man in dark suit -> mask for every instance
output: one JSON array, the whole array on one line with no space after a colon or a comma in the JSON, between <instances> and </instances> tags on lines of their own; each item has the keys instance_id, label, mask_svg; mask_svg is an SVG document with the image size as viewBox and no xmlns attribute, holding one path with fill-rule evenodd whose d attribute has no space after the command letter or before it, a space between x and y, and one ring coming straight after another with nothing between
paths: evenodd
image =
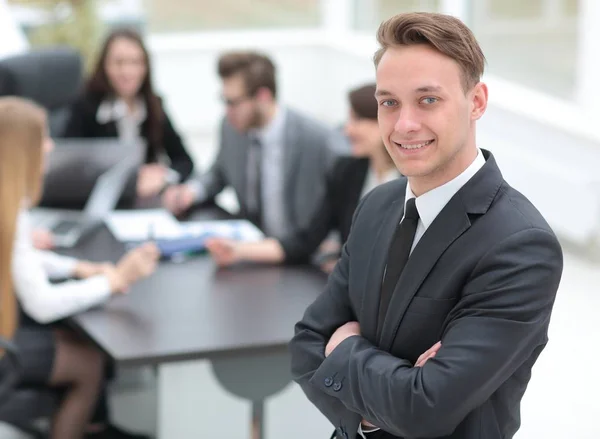
<instances>
[{"instance_id":1,"label":"man in dark suit","mask_svg":"<svg viewBox=\"0 0 600 439\"><path fill-rule=\"evenodd\" d=\"M415 13L396 16L382 24L377 34L381 48L375 56L380 127L384 143L404 178L378 187L364 198L355 213L351 233L325 291L306 311L290 344L293 375L313 404L335 425L337 438L408 438L509 439L520 426L519 404L530 378L532 367L547 342L547 329L562 270L562 253L559 243L545 220L525 197L505 182L492 154L476 146L475 125L487 107L487 87L480 81L485 59L471 31L456 18L437 14Z\"/></svg>"},{"instance_id":2,"label":"man in dark suit","mask_svg":"<svg viewBox=\"0 0 600 439\"><path fill-rule=\"evenodd\" d=\"M215 161L208 171L183 185L173 187L166 191L163 199L165 206L175 213L186 210L194 204L211 200L227 186L232 186L237 196L242 216L251 220L270 236L279 238L307 226L314 216L325 194L327 174L334 161L338 147L344 144L340 134L307 116L279 104L277 97L276 68L267 56L253 52L229 52L219 58L218 72L222 82L226 116L222 122L220 134L220 147Z\"/></svg>"}]
</instances>

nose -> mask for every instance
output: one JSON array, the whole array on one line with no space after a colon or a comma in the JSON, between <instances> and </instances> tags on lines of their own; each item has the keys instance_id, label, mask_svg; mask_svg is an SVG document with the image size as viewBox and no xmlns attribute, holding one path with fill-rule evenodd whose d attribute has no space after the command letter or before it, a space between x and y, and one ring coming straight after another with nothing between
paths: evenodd
<instances>
[{"instance_id":1,"label":"nose","mask_svg":"<svg viewBox=\"0 0 600 439\"><path fill-rule=\"evenodd\" d=\"M417 119L414 111L407 107L403 107L399 112L397 120L394 127L395 131L402 134L407 134L418 131L421 127L420 123Z\"/></svg>"}]
</instances>

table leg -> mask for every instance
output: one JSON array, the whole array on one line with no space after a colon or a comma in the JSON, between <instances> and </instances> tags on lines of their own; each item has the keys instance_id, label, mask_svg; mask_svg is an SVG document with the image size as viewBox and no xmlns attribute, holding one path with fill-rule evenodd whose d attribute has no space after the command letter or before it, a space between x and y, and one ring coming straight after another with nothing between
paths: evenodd
<instances>
[{"instance_id":1,"label":"table leg","mask_svg":"<svg viewBox=\"0 0 600 439\"><path fill-rule=\"evenodd\" d=\"M258 354L247 354L211 360L214 374L221 386L231 393L252 402L252 410L250 432L250 439L265 439L265 422L264 403L267 398L282 390L291 382L290 359L286 348L280 351Z\"/></svg>"},{"instance_id":2,"label":"table leg","mask_svg":"<svg viewBox=\"0 0 600 439\"><path fill-rule=\"evenodd\" d=\"M252 406L252 422L251 429L252 433L251 438L254 439L264 439L264 410L264 401L260 400L261 401L253 401Z\"/></svg>"}]
</instances>

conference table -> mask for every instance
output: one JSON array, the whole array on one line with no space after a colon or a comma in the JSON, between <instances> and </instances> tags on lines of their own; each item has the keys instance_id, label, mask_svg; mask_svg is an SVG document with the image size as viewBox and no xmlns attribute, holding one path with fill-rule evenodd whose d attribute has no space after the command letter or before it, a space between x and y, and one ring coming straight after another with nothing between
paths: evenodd
<instances>
[{"instance_id":1,"label":"conference table","mask_svg":"<svg viewBox=\"0 0 600 439\"><path fill-rule=\"evenodd\" d=\"M293 334L293 326L301 317L305 309L323 291L327 276L311 266L273 266L243 265L219 269L208 255L199 255L178 262L164 261L153 275L133 286L128 294L114 298L104 305L73 317L72 324L86 335L119 365L150 365L160 368L163 364L198 359L210 359L216 377L224 389L252 402L251 438L263 439L264 400L288 385L291 380L287 345ZM125 250L124 244L117 241L105 226L84 237L76 247L63 253L95 261L117 261ZM217 208L207 208L194 213L190 219L195 220L226 218L227 214ZM169 386L163 382L160 387Z\"/></svg>"}]
</instances>

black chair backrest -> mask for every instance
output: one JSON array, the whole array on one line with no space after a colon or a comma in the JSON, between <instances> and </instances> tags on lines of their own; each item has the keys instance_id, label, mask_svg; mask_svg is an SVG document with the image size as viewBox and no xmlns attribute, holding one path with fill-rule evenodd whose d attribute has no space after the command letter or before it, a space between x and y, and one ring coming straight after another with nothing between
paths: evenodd
<instances>
[{"instance_id":1,"label":"black chair backrest","mask_svg":"<svg viewBox=\"0 0 600 439\"><path fill-rule=\"evenodd\" d=\"M83 66L81 57L78 51L72 48L60 46L35 50L0 60L0 96L18 96L31 99L46 108L49 112L51 136L56 137L61 136L68 118L70 106L81 91L83 79Z\"/></svg>"},{"instance_id":2,"label":"black chair backrest","mask_svg":"<svg viewBox=\"0 0 600 439\"><path fill-rule=\"evenodd\" d=\"M19 380L19 363L17 350L13 343L1 337L0 338L0 347L4 352L3 356L0 359L0 408L11 399L10 398L14 391Z\"/></svg>"}]
</instances>

